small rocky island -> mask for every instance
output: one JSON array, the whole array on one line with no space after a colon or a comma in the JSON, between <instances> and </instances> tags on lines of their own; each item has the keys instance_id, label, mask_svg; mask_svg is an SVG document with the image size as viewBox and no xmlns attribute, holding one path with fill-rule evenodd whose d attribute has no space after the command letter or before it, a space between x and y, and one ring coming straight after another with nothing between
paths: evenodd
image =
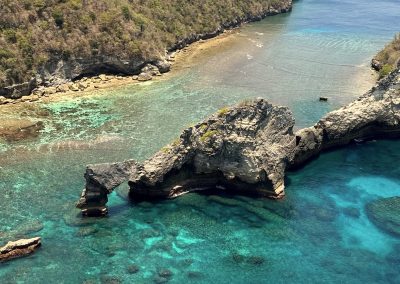
<instances>
[{"instance_id":1,"label":"small rocky island","mask_svg":"<svg viewBox=\"0 0 400 284\"><path fill-rule=\"evenodd\" d=\"M222 109L204 121L183 131L178 139L161 150L142 164L129 160L123 162L108 164L89 165L85 172L86 186L77 205L82 211L84 215L95 216L107 214L107 196L112 190L125 181L129 181L131 199L150 199L173 198L192 191L208 189L215 190L227 190L241 194L250 194L263 197L280 198L284 196L284 186L285 171L300 166L326 149L377 138L394 138L400 136L400 69L398 68L385 78L379 81L375 87L352 103L328 114L312 127L293 132L294 122L293 115L287 107L275 106L262 99L244 102L234 107Z\"/></svg>"},{"instance_id":2,"label":"small rocky island","mask_svg":"<svg viewBox=\"0 0 400 284\"><path fill-rule=\"evenodd\" d=\"M9 242L4 246L0 248L0 263L3 262L22 257L29 255L35 252L41 245L41 238L39 237L34 237L36 238L26 239L22 239L17 241Z\"/></svg>"}]
</instances>

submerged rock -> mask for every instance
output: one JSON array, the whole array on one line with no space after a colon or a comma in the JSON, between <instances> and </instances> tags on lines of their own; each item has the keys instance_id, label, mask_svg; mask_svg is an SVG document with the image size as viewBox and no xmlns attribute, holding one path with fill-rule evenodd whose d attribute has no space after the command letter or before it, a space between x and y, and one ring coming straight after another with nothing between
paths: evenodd
<instances>
[{"instance_id":1,"label":"submerged rock","mask_svg":"<svg viewBox=\"0 0 400 284\"><path fill-rule=\"evenodd\" d=\"M0 126L0 137L10 142L15 141L19 141L24 139L33 138L39 136L40 132L44 127L43 122L39 121L33 121L26 119L2 119Z\"/></svg>"},{"instance_id":2,"label":"submerged rock","mask_svg":"<svg viewBox=\"0 0 400 284\"><path fill-rule=\"evenodd\" d=\"M41 243L41 238L39 237L34 237L36 238L27 239L23 239L16 241L12 242L8 242L7 245L4 246L0 248L0 262L2 262L32 254L36 249L40 247Z\"/></svg>"},{"instance_id":3,"label":"submerged rock","mask_svg":"<svg viewBox=\"0 0 400 284\"><path fill-rule=\"evenodd\" d=\"M369 219L379 228L388 233L398 236L400 236L400 197L393 197L391 198L386 198L377 200L366 205L366 212Z\"/></svg>"},{"instance_id":4,"label":"submerged rock","mask_svg":"<svg viewBox=\"0 0 400 284\"><path fill-rule=\"evenodd\" d=\"M135 274L139 272L140 268L140 267L134 264L130 265L129 265L127 269L127 272L130 274Z\"/></svg>"},{"instance_id":5,"label":"submerged rock","mask_svg":"<svg viewBox=\"0 0 400 284\"><path fill-rule=\"evenodd\" d=\"M160 269L158 272L158 274L160 277L167 278L171 278L173 276L173 272L168 269L162 268L164 269Z\"/></svg>"}]
</instances>

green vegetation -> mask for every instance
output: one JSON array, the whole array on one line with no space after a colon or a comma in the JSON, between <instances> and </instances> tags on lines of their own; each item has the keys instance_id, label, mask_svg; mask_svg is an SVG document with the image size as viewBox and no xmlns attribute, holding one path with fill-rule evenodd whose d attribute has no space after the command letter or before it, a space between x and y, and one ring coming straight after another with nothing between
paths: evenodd
<instances>
[{"instance_id":1,"label":"green vegetation","mask_svg":"<svg viewBox=\"0 0 400 284\"><path fill-rule=\"evenodd\" d=\"M220 117L224 116L229 112L229 108L225 107L223 109L222 107L219 111L218 109L217 115Z\"/></svg>"},{"instance_id":2,"label":"green vegetation","mask_svg":"<svg viewBox=\"0 0 400 284\"><path fill-rule=\"evenodd\" d=\"M206 124L201 124L199 128L200 128L201 131L205 131L208 127L208 125Z\"/></svg>"},{"instance_id":3,"label":"green vegetation","mask_svg":"<svg viewBox=\"0 0 400 284\"><path fill-rule=\"evenodd\" d=\"M216 135L217 135L220 133L216 130L209 130L203 134L200 138L200 141L203 142L204 142L209 139Z\"/></svg>"},{"instance_id":4,"label":"green vegetation","mask_svg":"<svg viewBox=\"0 0 400 284\"><path fill-rule=\"evenodd\" d=\"M383 65L381 69L379 71L379 77L382 78L386 76L391 73L394 69L394 66L393 66L389 64L384 64L386 65Z\"/></svg>"},{"instance_id":5,"label":"green vegetation","mask_svg":"<svg viewBox=\"0 0 400 284\"><path fill-rule=\"evenodd\" d=\"M399 63L400 59L400 33L396 35L395 35L394 39L387 45L386 45L384 49L377 54L374 59L378 60L382 65L382 67L379 72L381 78L387 75L397 67Z\"/></svg>"},{"instance_id":6,"label":"green vegetation","mask_svg":"<svg viewBox=\"0 0 400 284\"><path fill-rule=\"evenodd\" d=\"M142 58L146 60L152 60L164 56L165 49L171 48L177 43L196 34L213 32L221 26L261 14L271 6L280 5L288 0L221 0L217 1L207 0L201 1L173 0L38 0L2 0L0 12L0 87L27 81L33 76L38 68L52 58L88 58L94 55L114 56L123 59Z\"/></svg>"}]
</instances>

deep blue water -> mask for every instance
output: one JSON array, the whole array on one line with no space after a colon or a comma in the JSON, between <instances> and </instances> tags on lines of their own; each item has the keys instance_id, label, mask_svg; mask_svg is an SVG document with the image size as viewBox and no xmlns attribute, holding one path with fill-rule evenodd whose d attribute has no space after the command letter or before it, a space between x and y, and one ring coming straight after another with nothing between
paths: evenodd
<instances>
[{"instance_id":1,"label":"deep blue water","mask_svg":"<svg viewBox=\"0 0 400 284\"><path fill-rule=\"evenodd\" d=\"M287 105L293 110L298 127L309 126L327 112L352 100L370 87L372 76L368 66L370 58L398 31L395 23L400 22L400 1L332 1L305 0L296 2L292 14L273 17L243 27L233 42L217 52L209 52L188 70L167 80L138 86L134 85L102 92L98 95L37 104L31 112L47 111L50 115L33 117L45 122L45 129L38 138L16 143L0 142L0 237L2 241L27 236L42 236L44 246L32 256L0 265L0 283L99 283L118 279L124 283L153 283L160 270L169 269L173 274L168 283L400 283L400 239L383 232L370 222L365 213L365 204L376 199L400 195L400 141L378 141L326 153L302 169L287 175L287 197L280 201L253 199L248 197L189 194L177 199L156 203L131 204L126 198L126 185L121 186L110 198L110 215L102 219L81 219L74 205L84 184L83 173L86 164L131 158L143 160L176 137L183 128L202 119L219 108L250 97L262 96L276 103ZM330 103L320 104L317 98L322 95L330 97ZM130 275L128 267L136 264L140 271Z\"/></svg>"}]
</instances>

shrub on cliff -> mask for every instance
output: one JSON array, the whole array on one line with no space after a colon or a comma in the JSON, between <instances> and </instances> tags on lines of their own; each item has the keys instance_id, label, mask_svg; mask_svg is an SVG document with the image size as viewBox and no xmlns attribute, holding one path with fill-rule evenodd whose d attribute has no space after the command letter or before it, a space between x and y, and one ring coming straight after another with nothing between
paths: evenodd
<instances>
[{"instance_id":1,"label":"shrub on cliff","mask_svg":"<svg viewBox=\"0 0 400 284\"><path fill-rule=\"evenodd\" d=\"M52 58L85 58L95 55L109 55L124 59L128 59L139 56L146 60L158 58L164 54L166 48L171 48L178 42L195 34L213 32L221 26L265 12L270 6L274 7L288 0L220 0L216 1L208 0L201 1L183 0L122 0L118 1L92 0L2 0L0 12L0 87L22 82L29 80L43 63Z\"/></svg>"},{"instance_id":2,"label":"shrub on cliff","mask_svg":"<svg viewBox=\"0 0 400 284\"><path fill-rule=\"evenodd\" d=\"M395 35L394 39L382 50L375 56L374 60L376 60L380 63L381 67L379 71L380 77L383 77L387 75L393 70L396 68L399 63L400 59L400 33L396 35Z\"/></svg>"}]
</instances>

